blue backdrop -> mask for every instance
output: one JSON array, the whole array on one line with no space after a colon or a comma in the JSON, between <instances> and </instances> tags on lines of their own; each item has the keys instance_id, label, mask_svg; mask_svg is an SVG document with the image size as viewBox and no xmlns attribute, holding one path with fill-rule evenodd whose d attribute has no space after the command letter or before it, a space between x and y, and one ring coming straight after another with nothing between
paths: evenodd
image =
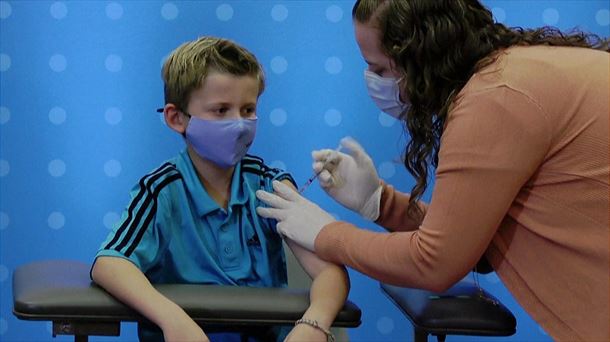
<instances>
[{"instance_id":1,"label":"blue backdrop","mask_svg":"<svg viewBox=\"0 0 610 342\"><path fill-rule=\"evenodd\" d=\"M18 321L12 314L11 276L16 266L35 260L65 258L89 262L128 199L128 190L141 176L184 147L181 138L168 129L154 110L164 103L159 69L168 53L183 42L205 34L231 38L254 52L266 69L269 86L260 99L258 136L250 152L263 156L269 164L290 170L301 184L311 175L310 150L336 146L339 139L347 134L357 138L372 155L381 177L403 191L411 190L412 179L397 161L406 140L400 125L374 107L366 92L361 71L366 67L359 54L352 31L351 1L0 1L0 239L0 341L51 341L49 323ZM607 1L562 1L485 1L497 20L511 26L534 27L551 24L564 30L576 27L608 37L609 13ZM363 309L363 325L350 331L351 341L407 341L411 335L410 324L379 291L376 282L351 270L352 290L349 297ZM517 305L494 273L480 278L482 286L499 297L517 315L518 331L506 341L547 341L551 338ZM305 194L338 217L372 230L379 229L336 205L315 184ZM95 338L91 340L136 340L134 324L125 324L120 339ZM455 342L475 339L455 337Z\"/></svg>"}]
</instances>

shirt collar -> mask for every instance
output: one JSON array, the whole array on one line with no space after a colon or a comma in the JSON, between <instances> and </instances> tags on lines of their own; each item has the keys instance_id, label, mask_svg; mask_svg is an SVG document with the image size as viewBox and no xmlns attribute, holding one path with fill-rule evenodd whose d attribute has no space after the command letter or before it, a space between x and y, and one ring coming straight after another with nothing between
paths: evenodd
<instances>
[{"instance_id":1,"label":"shirt collar","mask_svg":"<svg viewBox=\"0 0 610 342\"><path fill-rule=\"evenodd\" d=\"M205 189L199 178L196 170L186 149L180 153L180 162L177 166L185 179L190 198L196 209L198 215L202 217L222 208L212 198ZM228 213L232 212L232 207L236 205L244 205L248 200L251 190L247 184L243 179L241 169L241 161L235 166L231 181L231 196L228 205Z\"/></svg>"}]
</instances>

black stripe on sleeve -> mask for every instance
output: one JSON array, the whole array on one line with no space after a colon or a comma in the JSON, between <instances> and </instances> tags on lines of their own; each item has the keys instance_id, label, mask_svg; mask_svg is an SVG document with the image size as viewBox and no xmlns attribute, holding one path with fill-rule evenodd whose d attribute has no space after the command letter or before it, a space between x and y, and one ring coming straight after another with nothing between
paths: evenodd
<instances>
[{"instance_id":1,"label":"black stripe on sleeve","mask_svg":"<svg viewBox=\"0 0 610 342\"><path fill-rule=\"evenodd\" d=\"M119 244L114 249L120 252L129 242L134 234L139 230L146 229L146 226L142 226L142 219L147 210L150 206L151 202L156 203L156 194L163 188L159 185L155 186L155 189L152 189L155 181L164 176L168 175L167 179L175 176L171 174L173 172L180 177L176 170L172 168L151 178L150 182L146 185L146 196L142 204L137 211L132 224L130 224L127 232ZM160 184L168 184L163 179Z\"/></svg>"},{"instance_id":2,"label":"black stripe on sleeve","mask_svg":"<svg viewBox=\"0 0 610 342\"><path fill-rule=\"evenodd\" d=\"M129 226L132 221L133 217L133 212L137 205L141 200L146 193L146 189L157 179L166 173L170 172L171 170L175 170L175 165L169 163L165 163L155 170L141 178L139 182L140 189L136 196L132 200L128 209L128 216L120 227L115 234L113 238L103 249L111 249L115 245L125 229Z\"/></svg>"},{"instance_id":3,"label":"black stripe on sleeve","mask_svg":"<svg viewBox=\"0 0 610 342\"><path fill-rule=\"evenodd\" d=\"M151 197L153 201L153 204L151 209L147 215L143 224L137 234L134 240L130 245L125 253L125 256L129 257L133 252L141 240L144 234L152 219L155 217L157 209L157 198L161 190L170 183L174 181L182 178L181 174L177 173L170 176L164 179L155 189ZM123 241L128 241L127 239Z\"/></svg>"},{"instance_id":4,"label":"black stripe on sleeve","mask_svg":"<svg viewBox=\"0 0 610 342\"><path fill-rule=\"evenodd\" d=\"M273 169L267 168L262 170L257 168L255 168L248 166L242 166L242 171L245 172L252 173L261 176L265 178L274 178L281 171L278 169Z\"/></svg>"},{"instance_id":5,"label":"black stripe on sleeve","mask_svg":"<svg viewBox=\"0 0 610 342\"><path fill-rule=\"evenodd\" d=\"M264 162L262 158L252 155L248 154L247 153L243 159L242 157L242 163L252 163L262 165L264 165Z\"/></svg>"}]
</instances>

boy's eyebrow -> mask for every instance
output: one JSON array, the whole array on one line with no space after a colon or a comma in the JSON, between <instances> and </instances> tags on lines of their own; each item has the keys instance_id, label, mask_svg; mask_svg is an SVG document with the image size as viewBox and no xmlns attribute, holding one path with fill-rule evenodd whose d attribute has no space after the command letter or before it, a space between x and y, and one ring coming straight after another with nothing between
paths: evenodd
<instances>
[{"instance_id":1,"label":"boy's eyebrow","mask_svg":"<svg viewBox=\"0 0 610 342\"><path fill-rule=\"evenodd\" d=\"M214 106L219 106L217 105L224 106L230 106L233 104L229 102L219 101L217 102L213 102L209 103L209 105ZM256 100L255 102L247 102L241 105L244 106L256 106L257 104Z\"/></svg>"}]
</instances>

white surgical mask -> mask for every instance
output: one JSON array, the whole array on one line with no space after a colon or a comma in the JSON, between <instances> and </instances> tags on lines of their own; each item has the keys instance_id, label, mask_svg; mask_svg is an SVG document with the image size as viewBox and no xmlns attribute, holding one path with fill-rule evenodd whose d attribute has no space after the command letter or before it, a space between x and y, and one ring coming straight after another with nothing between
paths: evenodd
<instances>
[{"instance_id":1,"label":"white surgical mask","mask_svg":"<svg viewBox=\"0 0 610 342\"><path fill-rule=\"evenodd\" d=\"M400 95L399 80L391 77L382 77L366 69L364 71L364 76L368 91L370 96L376 104L381 110L397 119L401 118L402 113L410 108L410 103L403 103L400 99Z\"/></svg>"}]
</instances>

